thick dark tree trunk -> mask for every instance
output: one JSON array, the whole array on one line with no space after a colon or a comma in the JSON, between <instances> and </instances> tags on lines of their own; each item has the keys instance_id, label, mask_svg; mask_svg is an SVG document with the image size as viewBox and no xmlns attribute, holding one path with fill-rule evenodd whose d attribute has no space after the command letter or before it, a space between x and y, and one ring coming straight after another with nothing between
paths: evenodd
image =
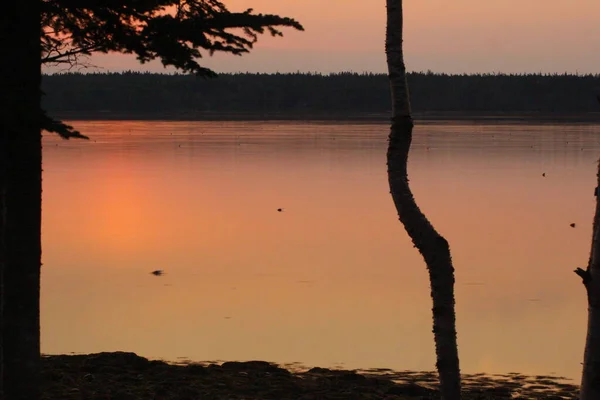
<instances>
[{"instance_id":1,"label":"thick dark tree trunk","mask_svg":"<svg viewBox=\"0 0 600 400\"><path fill-rule=\"evenodd\" d=\"M596 209L593 223L592 244L589 262L586 269L579 268L575 271L582 279L587 293L588 307L588 322L586 342L584 354L583 370L580 395L580 400L596 400L600 399L600 193L597 193L596 202ZM599 164L597 188L600 188L600 164Z\"/></svg>"},{"instance_id":2,"label":"thick dark tree trunk","mask_svg":"<svg viewBox=\"0 0 600 400\"><path fill-rule=\"evenodd\" d=\"M0 12L0 47L4 55L0 68L0 398L4 400L34 400L39 397L39 366L40 354L39 299L41 253L41 149L40 114L40 1L5 1Z\"/></svg>"},{"instance_id":3,"label":"thick dark tree trunk","mask_svg":"<svg viewBox=\"0 0 600 400\"><path fill-rule=\"evenodd\" d=\"M440 376L440 390L443 400L456 400L461 398L461 383L456 335L454 285L454 272L448 243L434 228L416 204L408 183L407 162L411 143L413 126L402 46L403 17L401 0L387 0L386 51L392 97L392 120L387 157L388 177L391 194L400 219L415 246L423 256L429 273L433 306L433 330L435 342L437 361L436 365Z\"/></svg>"}]
</instances>

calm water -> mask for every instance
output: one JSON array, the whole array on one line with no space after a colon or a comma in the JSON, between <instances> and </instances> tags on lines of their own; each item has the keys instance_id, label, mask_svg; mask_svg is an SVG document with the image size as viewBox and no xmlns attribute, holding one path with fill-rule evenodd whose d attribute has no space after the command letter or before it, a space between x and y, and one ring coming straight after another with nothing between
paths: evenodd
<instances>
[{"instance_id":1,"label":"calm water","mask_svg":"<svg viewBox=\"0 0 600 400\"><path fill-rule=\"evenodd\" d=\"M428 279L424 263L399 222L388 192L385 161L387 126L383 124L347 124L172 122L88 122L75 123L92 141L63 141L53 136L45 136L43 229L42 350L46 353L89 352L127 350L150 358L208 360L264 359L279 362L299 362L307 365L432 370L434 363ZM419 205L450 243L455 263L460 356L463 372L494 372L553 373L575 378L580 374L586 322L586 304L583 286L572 270L585 265L589 253L597 159L600 155L600 126L418 124L410 164L411 184ZM149 273L158 268L166 272L159 278Z\"/></svg>"}]
</instances>

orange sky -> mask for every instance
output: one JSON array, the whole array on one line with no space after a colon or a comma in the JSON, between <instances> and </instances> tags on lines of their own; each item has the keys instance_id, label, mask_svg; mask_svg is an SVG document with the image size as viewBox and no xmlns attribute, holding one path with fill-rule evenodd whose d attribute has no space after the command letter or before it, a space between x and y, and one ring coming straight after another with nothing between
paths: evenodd
<instances>
[{"instance_id":1,"label":"orange sky","mask_svg":"<svg viewBox=\"0 0 600 400\"><path fill-rule=\"evenodd\" d=\"M600 0L514 0L492 1L470 0L405 0L405 46L408 70L455 73L490 72L561 72L600 73ZM383 49L385 22L385 2L381 0L223 0L231 11L240 11L250 7L261 13L274 13L296 18L305 26L306 32L287 30L284 38L262 38L251 54L240 57L218 55L211 58L207 56L205 65L221 72L275 72L316 71L321 72L354 71L386 72ZM104 55L92 57L92 63L106 70L121 70L126 69L164 71L159 62L139 66L134 58L120 55Z\"/></svg>"}]
</instances>

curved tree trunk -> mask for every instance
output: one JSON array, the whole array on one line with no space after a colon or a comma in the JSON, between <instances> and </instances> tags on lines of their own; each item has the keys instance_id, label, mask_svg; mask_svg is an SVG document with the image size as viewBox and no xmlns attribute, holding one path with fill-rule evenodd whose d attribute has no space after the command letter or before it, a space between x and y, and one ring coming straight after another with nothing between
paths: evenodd
<instances>
[{"instance_id":1,"label":"curved tree trunk","mask_svg":"<svg viewBox=\"0 0 600 400\"><path fill-rule=\"evenodd\" d=\"M408 183L407 164L412 136L413 127L402 45L403 16L401 0L387 0L386 51L392 98L392 124L389 137L389 145L387 154L388 178L392 197L400 219L415 246L423 256L429 273L433 306L433 330L435 342L437 361L436 365L440 376L440 391L443 399L448 400L461 399L461 386L455 322L454 273L448 242L438 233L417 206Z\"/></svg>"},{"instance_id":2,"label":"curved tree trunk","mask_svg":"<svg viewBox=\"0 0 600 400\"><path fill-rule=\"evenodd\" d=\"M582 279L587 293L588 307L588 322L586 342L584 356L583 370L580 394L580 400L596 400L600 399L600 192L596 194L596 209L593 224L592 245L589 262L586 270L579 268L575 271ZM600 188L600 164L599 164L597 188ZM596 189L597 193L600 189Z\"/></svg>"},{"instance_id":3,"label":"curved tree trunk","mask_svg":"<svg viewBox=\"0 0 600 400\"><path fill-rule=\"evenodd\" d=\"M4 400L34 400L39 397L39 364L40 358L39 297L41 249L41 157L40 106L40 1L12 1L4 3L0 15L0 47L6 57L0 64L0 299L0 398Z\"/></svg>"}]
</instances>

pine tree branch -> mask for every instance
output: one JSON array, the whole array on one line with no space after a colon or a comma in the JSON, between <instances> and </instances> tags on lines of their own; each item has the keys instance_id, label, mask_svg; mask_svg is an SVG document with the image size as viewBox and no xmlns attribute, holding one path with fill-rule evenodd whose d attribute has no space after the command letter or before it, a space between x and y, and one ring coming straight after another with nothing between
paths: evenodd
<instances>
[{"instance_id":1,"label":"pine tree branch","mask_svg":"<svg viewBox=\"0 0 600 400\"><path fill-rule=\"evenodd\" d=\"M90 138L82 134L73 127L61 121L54 119L47 115L45 111L42 111L41 124L41 129L49 132L56 133L62 138L67 140L73 138L84 139L88 139Z\"/></svg>"},{"instance_id":2,"label":"pine tree branch","mask_svg":"<svg viewBox=\"0 0 600 400\"><path fill-rule=\"evenodd\" d=\"M241 12L231 12L218 0L151 0L145 1L123 0L108 0L101 2L94 0L43 0L42 25L43 63L77 62L76 56L96 52L105 53L114 52L135 55L141 63L158 59L166 66L172 66L183 72L208 77L215 76L214 72L201 66L197 61L202 57L201 50L211 55L216 52L240 55L249 52L259 35L267 32L274 36L283 36L279 28L286 27L304 31L301 24L291 18L267 14L255 14L252 9Z\"/></svg>"},{"instance_id":3,"label":"pine tree branch","mask_svg":"<svg viewBox=\"0 0 600 400\"><path fill-rule=\"evenodd\" d=\"M53 63L67 63L72 64L77 62L77 55L88 55L92 52L99 50L98 46L90 46L74 49L64 52L53 48L51 52L55 54L51 56L49 52L46 56L42 57L41 62L42 64Z\"/></svg>"}]
</instances>

